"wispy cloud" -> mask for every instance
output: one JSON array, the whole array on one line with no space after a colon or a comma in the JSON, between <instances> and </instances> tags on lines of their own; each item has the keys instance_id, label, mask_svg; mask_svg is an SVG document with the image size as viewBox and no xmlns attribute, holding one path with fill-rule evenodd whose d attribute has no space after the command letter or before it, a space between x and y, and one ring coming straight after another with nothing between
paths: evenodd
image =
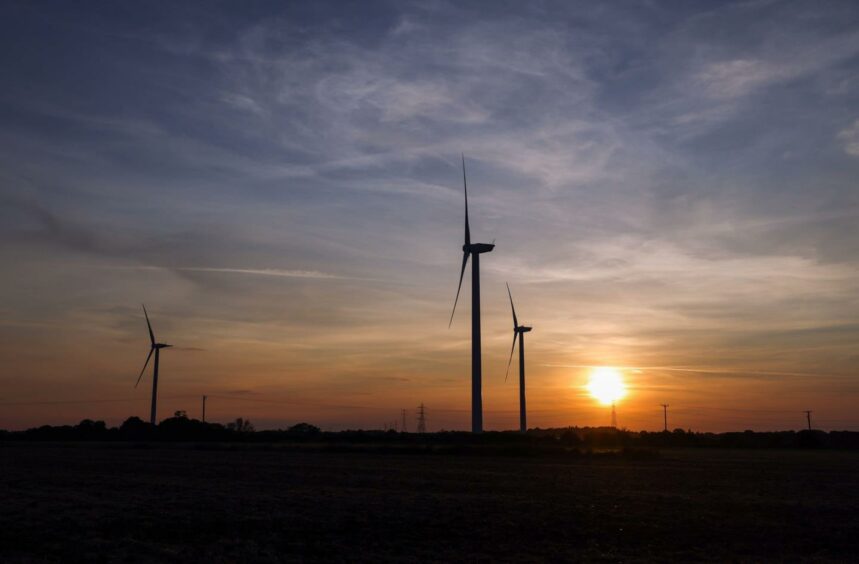
<instances>
[{"instance_id":1,"label":"wispy cloud","mask_svg":"<svg viewBox=\"0 0 859 564\"><path fill-rule=\"evenodd\" d=\"M844 150L848 155L859 157L859 118L852 123L852 125L842 130L838 134L838 139L844 143Z\"/></svg>"},{"instance_id":2,"label":"wispy cloud","mask_svg":"<svg viewBox=\"0 0 859 564\"><path fill-rule=\"evenodd\" d=\"M349 277L340 276L332 274L317 271L299 270L265 269L228 268L210 267L190 267L176 266L172 267L145 265L132 265L130 266L101 266L97 268L117 270L137 270L215 273L240 274L262 276L293 278L322 279L349 279Z\"/></svg>"}]
</instances>

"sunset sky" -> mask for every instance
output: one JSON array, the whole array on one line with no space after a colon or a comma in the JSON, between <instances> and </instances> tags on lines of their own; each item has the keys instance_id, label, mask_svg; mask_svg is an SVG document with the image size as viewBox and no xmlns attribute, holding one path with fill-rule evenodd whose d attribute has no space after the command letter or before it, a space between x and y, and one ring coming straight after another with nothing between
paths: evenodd
<instances>
[{"instance_id":1,"label":"sunset sky","mask_svg":"<svg viewBox=\"0 0 859 564\"><path fill-rule=\"evenodd\" d=\"M201 394L209 394L209 420L249 417L260 429L307 421L328 429L382 427L406 410L413 429L416 405L426 403L429 430L470 428L470 310L469 273L452 328L447 328L460 268L463 218L460 152L468 164L472 237L498 246L481 257L485 428L514 429L518 424L516 373L503 382L513 331L505 285L509 281L520 321L535 328L526 337L529 426L608 425L611 413L584 389L592 366L618 366L630 390L617 406L619 426L661 431L663 403L669 403L669 426L712 431L802 429L809 408L817 428L859 430L859 6L856 2L496 2L376 2L74 3L13 1L0 6L0 120L0 429L104 419L113 426L131 415L148 416L151 373L133 388L149 347L140 303L146 303L158 340L176 345L161 354L159 418L181 409L199 418Z\"/></svg>"}]
</instances>

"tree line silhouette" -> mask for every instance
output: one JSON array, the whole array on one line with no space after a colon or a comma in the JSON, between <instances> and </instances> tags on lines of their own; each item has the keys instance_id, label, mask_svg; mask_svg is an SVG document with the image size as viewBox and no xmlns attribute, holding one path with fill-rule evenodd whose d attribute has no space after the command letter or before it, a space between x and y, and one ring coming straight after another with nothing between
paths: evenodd
<instances>
[{"instance_id":1,"label":"tree line silhouette","mask_svg":"<svg viewBox=\"0 0 859 564\"><path fill-rule=\"evenodd\" d=\"M50 426L46 425L21 431L0 431L0 442L29 441L47 441L64 442L85 441L250 442L254 443L307 442L331 445L341 445L370 443L395 447L419 447L506 446L520 449L524 452L532 450L579 451L585 452L603 449L653 449L674 447L691 448L749 448L758 449L801 448L859 449L859 432L814 430L759 432L752 431L717 433L678 429L659 432L637 431L607 427L532 428L523 434L517 431L490 431L480 435L457 431L442 431L431 433L408 433L391 430L353 430L325 432L310 423L299 423L284 429L257 431L249 420L240 418L226 424L205 422L188 417L182 412L155 425L131 416L117 427L108 427L105 422L84 419L77 425Z\"/></svg>"}]
</instances>

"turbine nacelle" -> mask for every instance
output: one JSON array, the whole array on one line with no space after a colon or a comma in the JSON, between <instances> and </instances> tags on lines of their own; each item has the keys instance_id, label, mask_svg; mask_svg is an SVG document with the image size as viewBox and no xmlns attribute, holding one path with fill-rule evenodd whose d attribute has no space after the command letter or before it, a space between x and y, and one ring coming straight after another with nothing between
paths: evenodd
<instances>
[{"instance_id":1,"label":"turbine nacelle","mask_svg":"<svg viewBox=\"0 0 859 564\"><path fill-rule=\"evenodd\" d=\"M490 252L494 249L495 245L493 244L473 243L475 244L467 244L463 245L462 249L464 253L481 254Z\"/></svg>"},{"instance_id":2,"label":"turbine nacelle","mask_svg":"<svg viewBox=\"0 0 859 564\"><path fill-rule=\"evenodd\" d=\"M169 344L155 343L152 348L159 349L168 348L174 346Z\"/></svg>"},{"instance_id":3,"label":"turbine nacelle","mask_svg":"<svg viewBox=\"0 0 859 564\"><path fill-rule=\"evenodd\" d=\"M532 327L524 326L519 326L514 328L515 333L524 333L532 331Z\"/></svg>"}]
</instances>

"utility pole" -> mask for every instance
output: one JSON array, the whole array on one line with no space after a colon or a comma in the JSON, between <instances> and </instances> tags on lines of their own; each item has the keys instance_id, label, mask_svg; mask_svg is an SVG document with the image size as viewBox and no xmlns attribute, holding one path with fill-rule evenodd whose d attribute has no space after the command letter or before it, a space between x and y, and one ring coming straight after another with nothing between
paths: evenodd
<instances>
[{"instance_id":1,"label":"utility pole","mask_svg":"<svg viewBox=\"0 0 859 564\"><path fill-rule=\"evenodd\" d=\"M668 432L667 417L667 409L669 406L669 404L661 404L664 414L664 432Z\"/></svg>"},{"instance_id":2,"label":"utility pole","mask_svg":"<svg viewBox=\"0 0 859 564\"><path fill-rule=\"evenodd\" d=\"M418 407L417 433L422 434L426 432L426 428L425 407L422 402Z\"/></svg>"},{"instance_id":3,"label":"utility pole","mask_svg":"<svg viewBox=\"0 0 859 564\"><path fill-rule=\"evenodd\" d=\"M612 402L611 423L611 427L616 429L617 425L617 420L616 415L615 402Z\"/></svg>"},{"instance_id":4,"label":"utility pole","mask_svg":"<svg viewBox=\"0 0 859 564\"><path fill-rule=\"evenodd\" d=\"M202 399L202 422L205 423L206 421L206 404L207 396L203 394Z\"/></svg>"},{"instance_id":5,"label":"utility pole","mask_svg":"<svg viewBox=\"0 0 859 564\"><path fill-rule=\"evenodd\" d=\"M806 414L808 429L810 431L812 430L811 417L812 410L807 410L803 412Z\"/></svg>"},{"instance_id":6,"label":"utility pole","mask_svg":"<svg viewBox=\"0 0 859 564\"><path fill-rule=\"evenodd\" d=\"M406 413L406 409L402 409L401 411L402 425L402 431L403 433L407 432Z\"/></svg>"}]
</instances>

